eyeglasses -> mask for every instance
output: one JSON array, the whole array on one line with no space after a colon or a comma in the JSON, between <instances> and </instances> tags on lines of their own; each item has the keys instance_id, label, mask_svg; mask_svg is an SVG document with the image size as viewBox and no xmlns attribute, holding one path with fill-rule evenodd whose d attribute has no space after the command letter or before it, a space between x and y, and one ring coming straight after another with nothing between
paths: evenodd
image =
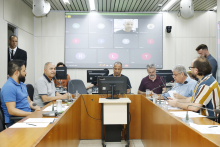
<instances>
[{"instance_id":1,"label":"eyeglasses","mask_svg":"<svg viewBox=\"0 0 220 147\"><path fill-rule=\"evenodd\" d=\"M191 68L197 68L195 67L189 67L189 70L191 70Z\"/></svg>"},{"instance_id":2,"label":"eyeglasses","mask_svg":"<svg viewBox=\"0 0 220 147\"><path fill-rule=\"evenodd\" d=\"M176 77L180 74L173 74L172 77Z\"/></svg>"}]
</instances>

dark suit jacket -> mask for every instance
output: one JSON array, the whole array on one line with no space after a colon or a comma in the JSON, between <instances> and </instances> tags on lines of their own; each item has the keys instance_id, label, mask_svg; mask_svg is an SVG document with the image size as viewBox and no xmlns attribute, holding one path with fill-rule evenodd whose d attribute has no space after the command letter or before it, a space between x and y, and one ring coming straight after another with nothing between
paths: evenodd
<instances>
[{"instance_id":1,"label":"dark suit jacket","mask_svg":"<svg viewBox=\"0 0 220 147\"><path fill-rule=\"evenodd\" d=\"M27 66L27 52L19 48L18 47L16 51L13 59L18 59L26 61L25 62L25 66ZM10 56L9 47L8 50L8 64L10 61Z\"/></svg>"}]
</instances>

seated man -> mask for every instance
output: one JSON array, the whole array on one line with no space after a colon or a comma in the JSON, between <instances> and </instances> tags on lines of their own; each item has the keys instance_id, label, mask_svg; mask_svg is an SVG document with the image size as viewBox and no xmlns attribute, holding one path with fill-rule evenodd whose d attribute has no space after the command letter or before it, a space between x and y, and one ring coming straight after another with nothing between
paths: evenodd
<instances>
[{"instance_id":1,"label":"seated man","mask_svg":"<svg viewBox=\"0 0 220 147\"><path fill-rule=\"evenodd\" d=\"M50 62L47 62L44 67L44 72L43 76L40 77L36 82L36 83L34 87L34 96L33 98L35 103L36 103L41 107L42 107L46 104L44 102L52 101L55 100L60 99L64 99L68 98L69 93L62 95L60 93L56 92L56 90L54 82L52 79L56 74L56 69L54 64Z\"/></svg>"},{"instance_id":2,"label":"seated man","mask_svg":"<svg viewBox=\"0 0 220 147\"><path fill-rule=\"evenodd\" d=\"M178 107L186 110L188 105L192 105L200 107L204 106L209 109L219 109L219 103L220 99L219 95L220 91L219 86L217 82L210 72L211 73L212 68L208 60L204 57L199 57L191 63L191 72L193 77L199 79L199 81L194 90L192 97L185 97L180 95L179 94L178 99L175 99L169 98L168 102L170 106ZM204 115L213 116L217 116L214 112L209 110L209 111L202 109L202 114ZM200 108L189 106L187 110L196 111L200 110Z\"/></svg>"},{"instance_id":3,"label":"seated man","mask_svg":"<svg viewBox=\"0 0 220 147\"><path fill-rule=\"evenodd\" d=\"M148 64L147 67L147 71L149 75L142 79L141 83L139 87L138 94L145 94L147 88L148 89L152 91L152 89L154 93L159 94L164 93L166 91L166 87L165 82L162 76L161 78L160 76L156 75L156 69L154 64Z\"/></svg>"},{"instance_id":4,"label":"seated man","mask_svg":"<svg viewBox=\"0 0 220 147\"><path fill-rule=\"evenodd\" d=\"M4 113L6 126L8 127L12 125L14 121L9 119L10 117L17 116L24 117L29 115L32 114L31 109L40 110L40 106L33 106L33 102L30 99L28 95L26 86L24 83L26 74L25 61L16 59L17 60L10 61L8 67L9 77L7 81L3 86L1 90L1 106Z\"/></svg>"},{"instance_id":5,"label":"seated man","mask_svg":"<svg viewBox=\"0 0 220 147\"><path fill-rule=\"evenodd\" d=\"M175 90L176 92L175 94L174 92L174 97L177 97L178 94L182 95L186 97L191 97L193 95L193 91L197 83L196 81L192 79L188 76L187 77L187 73L185 67L181 65L177 65L173 70L173 77L175 81L176 84L174 86L171 90ZM162 98L167 99L167 97L170 97L169 93L165 93L161 95L164 97Z\"/></svg>"},{"instance_id":6,"label":"seated man","mask_svg":"<svg viewBox=\"0 0 220 147\"><path fill-rule=\"evenodd\" d=\"M130 81L128 77L122 74L121 75L122 67L122 63L120 62L115 62L114 64L113 71L114 73L108 76L111 76L118 77L125 76L127 79L127 94L130 94L132 86L131 88L131 86Z\"/></svg>"}]
</instances>

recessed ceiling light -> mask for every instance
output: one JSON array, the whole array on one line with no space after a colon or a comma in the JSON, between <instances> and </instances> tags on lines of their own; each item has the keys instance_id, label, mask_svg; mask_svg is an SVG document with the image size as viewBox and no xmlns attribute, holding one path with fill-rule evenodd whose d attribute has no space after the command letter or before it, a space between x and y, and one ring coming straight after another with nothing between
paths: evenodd
<instances>
[{"instance_id":1,"label":"recessed ceiling light","mask_svg":"<svg viewBox=\"0 0 220 147\"><path fill-rule=\"evenodd\" d=\"M162 10L167 10L178 0L172 0L166 5L165 6Z\"/></svg>"},{"instance_id":2,"label":"recessed ceiling light","mask_svg":"<svg viewBox=\"0 0 220 147\"><path fill-rule=\"evenodd\" d=\"M89 0L90 7L90 11L96 10L95 9L95 4L94 0Z\"/></svg>"},{"instance_id":3,"label":"recessed ceiling light","mask_svg":"<svg viewBox=\"0 0 220 147\"><path fill-rule=\"evenodd\" d=\"M63 0L64 3L66 4L66 3L70 4L69 0Z\"/></svg>"}]
</instances>

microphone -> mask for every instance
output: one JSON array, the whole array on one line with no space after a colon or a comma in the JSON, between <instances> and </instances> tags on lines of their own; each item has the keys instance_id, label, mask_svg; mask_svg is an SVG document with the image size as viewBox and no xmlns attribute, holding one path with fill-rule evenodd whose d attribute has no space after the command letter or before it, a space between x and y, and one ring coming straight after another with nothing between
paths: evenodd
<instances>
[{"instance_id":1,"label":"microphone","mask_svg":"<svg viewBox=\"0 0 220 147\"><path fill-rule=\"evenodd\" d=\"M189 124L189 123L193 123L193 120L189 118L188 113L188 107L190 106L199 108L212 111L219 114L220 112L220 110L218 109L210 109L202 107L192 105L188 105L187 107L186 118L182 118L181 120L186 123Z\"/></svg>"},{"instance_id":2,"label":"microphone","mask_svg":"<svg viewBox=\"0 0 220 147\"><path fill-rule=\"evenodd\" d=\"M45 103L47 104L51 102L52 102L52 111L46 112L41 115L46 116L57 116L59 113L55 110L54 112L54 102L52 101L47 101L42 103L46 104Z\"/></svg>"},{"instance_id":3,"label":"microphone","mask_svg":"<svg viewBox=\"0 0 220 147\"><path fill-rule=\"evenodd\" d=\"M33 106L37 106L37 104L33 102L32 105Z\"/></svg>"}]
</instances>

